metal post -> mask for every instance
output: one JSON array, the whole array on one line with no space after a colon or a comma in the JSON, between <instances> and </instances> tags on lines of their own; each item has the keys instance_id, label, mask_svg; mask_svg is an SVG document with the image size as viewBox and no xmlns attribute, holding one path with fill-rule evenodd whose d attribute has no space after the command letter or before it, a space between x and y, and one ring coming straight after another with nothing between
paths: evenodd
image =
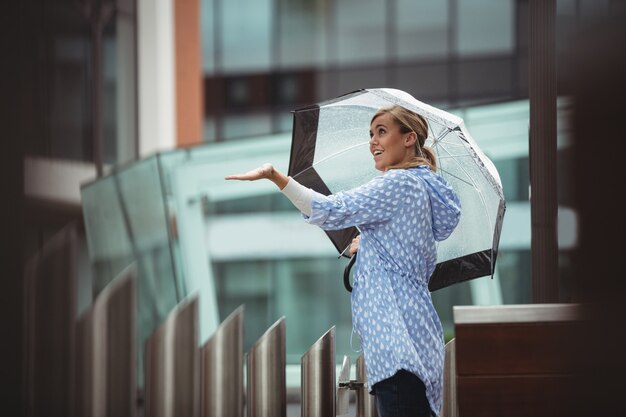
<instances>
[{"instance_id":1,"label":"metal post","mask_svg":"<svg viewBox=\"0 0 626 417\"><path fill-rule=\"evenodd\" d=\"M103 97L103 79L102 56L103 42L102 37L104 29L107 24L116 11L117 6L114 1L101 2L96 2L92 0L85 0L81 2L76 1L82 8L83 15L89 23L91 31L91 59L90 63L92 67L91 92L92 132L93 155L97 176L100 177L103 175L103 168L104 160L102 99Z\"/></svg>"},{"instance_id":2,"label":"metal post","mask_svg":"<svg viewBox=\"0 0 626 417\"><path fill-rule=\"evenodd\" d=\"M78 277L78 237L75 223L71 223L45 242L42 248L27 261L24 277L24 333L25 360L24 365L24 415L29 417L50 415L63 416L73 415L75 381L76 341L76 307L77 303L76 284Z\"/></svg>"},{"instance_id":3,"label":"metal post","mask_svg":"<svg viewBox=\"0 0 626 417\"><path fill-rule=\"evenodd\" d=\"M285 339L285 318L282 317L266 331L250 350L247 359L247 391L246 408L248 417L286 417L286 381L285 370L286 362Z\"/></svg>"},{"instance_id":4,"label":"metal post","mask_svg":"<svg viewBox=\"0 0 626 417\"><path fill-rule=\"evenodd\" d=\"M136 368L135 363L136 349L135 345L136 321L136 282L137 272L136 267L133 263L120 274L98 294L92 305L76 322L76 366L75 415L88 417L105 416L125 416L130 417L136 415Z\"/></svg>"},{"instance_id":5,"label":"metal post","mask_svg":"<svg viewBox=\"0 0 626 417\"><path fill-rule=\"evenodd\" d=\"M202 395L201 416L226 416L241 417L243 413L243 331L244 307L240 306L231 313L217 329L213 336L208 340L202 348Z\"/></svg>"},{"instance_id":6,"label":"metal post","mask_svg":"<svg viewBox=\"0 0 626 417\"><path fill-rule=\"evenodd\" d=\"M336 415L335 400L335 326L325 333L302 357L301 362L301 417L324 417Z\"/></svg>"},{"instance_id":7,"label":"metal post","mask_svg":"<svg viewBox=\"0 0 626 417\"><path fill-rule=\"evenodd\" d=\"M336 395L336 415L343 415L348 413L349 409L349 402L351 386L350 376L351 362L350 357L344 355L342 366L339 374L338 381L338 385Z\"/></svg>"},{"instance_id":8,"label":"metal post","mask_svg":"<svg viewBox=\"0 0 626 417\"><path fill-rule=\"evenodd\" d=\"M356 402L357 409L356 412L356 417L374 417L378 416L376 407L375 398L373 395L369 394L369 387L367 383L367 379L364 355L362 354L357 358L356 365L356 380L364 384L356 390L357 397Z\"/></svg>"},{"instance_id":9,"label":"metal post","mask_svg":"<svg viewBox=\"0 0 626 417\"><path fill-rule=\"evenodd\" d=\"M198 317L198 299L196 295L179 303L169 314L165 321L154 331L145 343L144 368L144 390L145 394L144 407L144 415L154 417L197 416L199 409L199 380Z\"/></svg>"},{"instance_id":10,"label":"metal post","mask_svg":"<svg viewBox=\"0 0 626 417\"><path fill-rule=\"evenodd\" d=\"M456 371L455 340L453 337L445 346L444 373L444 384L442 408L441 415L448 417L458 417L458 411L456 381L457 372Z\"/></svg>"},{"instance_id":11,"label":"metal post","mask_svg":"<svg viewBox=\"0 0 626 417\"><path fill-rule=\"evenodd\" d=\"M556 144L557 140L556 117L556 47L555 34L556 0L530 0L529 61L529 70L530 134L529 143L530 178L531 190L531 244L533 299L534 303L553 303L559 301L558 271L557 214L557 190L556 181L557 171Z\"/></svg>"}]
</instances>

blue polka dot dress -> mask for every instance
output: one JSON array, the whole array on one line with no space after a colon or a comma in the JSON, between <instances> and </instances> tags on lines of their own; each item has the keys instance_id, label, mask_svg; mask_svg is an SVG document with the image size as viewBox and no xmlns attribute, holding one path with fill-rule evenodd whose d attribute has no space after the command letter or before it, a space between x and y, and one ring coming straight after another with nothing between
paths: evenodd
<instances>
[{"instance_id":1,"label":"blue polka dot dress","mask_svg":"<svg viewBox=\"0 0 626 417\"><path fill-rule=\"evenodd\" d=\"M365 357L369 387L392 376L401 368L413 373L424 382L432 411L438 416L442 400L444 349L443 330L428 289L428 282L436 264L436 242L447 238L457 225L460 217L460 203L458 197L446 181L425 165L416 168L391 170L354 189L329 196L314 193L310 216L304 216L307 221L329 231L357 225L361 232L360 246L354 270L353 292L351 296L353 326L359 336Z\"/></svg>"}]
</instances>

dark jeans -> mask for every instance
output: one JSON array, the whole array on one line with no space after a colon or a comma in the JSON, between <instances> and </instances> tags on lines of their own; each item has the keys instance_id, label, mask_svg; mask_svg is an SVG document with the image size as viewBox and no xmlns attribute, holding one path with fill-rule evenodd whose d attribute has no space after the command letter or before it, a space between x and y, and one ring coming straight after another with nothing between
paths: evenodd
<instances>
[{"instance_id":1,"label":"dark jeans","mask_svg":"<svg viewBox=\"0 0 626 417\"><path fill-rule=\"evenodd\" d=\"M419 378L410 372L404 370L400 370L393 376L377 383L373 387L379 417L431 417L431 411L429 403L426 396L425 386Z\"/></svg>"}]
</instances>

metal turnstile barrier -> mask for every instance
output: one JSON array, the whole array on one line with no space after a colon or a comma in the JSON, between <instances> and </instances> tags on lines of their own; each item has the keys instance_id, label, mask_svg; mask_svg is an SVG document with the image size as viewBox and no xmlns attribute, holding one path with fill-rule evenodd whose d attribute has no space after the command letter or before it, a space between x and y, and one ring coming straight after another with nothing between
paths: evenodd
<instances>
[{"instance_id":1,"label":"metal turnstile barrier","mask_svg":"<svg viewBox=\"0 0 626 417\"><path fill-rule=\"evenodd\" d=\"M246 408L248 417L286 417L286 379L285 372L286 362L285 339L285 319L283 316L267 330L249 351L247 359L247 389Z\"/></svg>"},{"instance_id":2,"label":"metal turnstile barrier","mask_svg":"<svg viewBox=\"0 0 626 417\"><path fill-rule=\"evenodd\" d=\"M374 395L369 394L369 388L367 380L364 356L362 354L357 358L356 367L356 380L349 380L349 373L350 361L348 357L344 357L344 361L337 389L338 395L338 415L347 413L348 393L351 390L356 391L356 417L378 417Z\"/></svg>"},{"instance_id":3,"label":"metal turnstile barrier","mask_svg":"<svg viewBox=\"0 0 626 417\"><path fill-rule=\"evenodd\" d=\"M185 416L194 417L199 414L200 404L199 388L200 372L198 341L198 299L196 295L182 301L171 311L166 319L152 334L146 341L144 360L144 415L152 417L170 417Z\"/></svg>"},{"instance_id":4,"label":"metal turnstile barrier","mask_svg":"<svg viewBox=\"0 0 626 417\"><path fill-rule=\"evenodd\" d=\"M363 382L359 389L356 390L357 397L356 402L357 408L356 417L378 417L375 400L375 397L369 393L369 388L367 381L365 362L364 355L362 354L357 358L356 365L356 375L357 381Z\"/></svg>"},{"instance_id":5,"label":"metal turnstile barrier","mask_svg":"<svg viewBox=\"0 0 626 417\"><path fill-rule=\"evenodd\" d=\"M201 348L202 372L201 399L201 416L226 416L241 417L243 413L243 331L244 307L240 306L225 319L212 336Z\"/></svg>"},{"instance_id":6,"label":"metal turnstile barrier","mask_svg":"<svg viewBox=\"0 0 626 417\"><path fill-rule=\"evenodd\" d=\"M76 365L75 407L74 415L84 417L108 416L133 417L137 415L136 353L135 339L136 327L136 308L137 274L136 266L132 264L123 271L98 294L90 308L86 310L76 323ZM43 415L57 415L54 411Z\"/></svg>"},{"instance_id":7,"label":"metal turnstile barrier","mask_svg":"<svg viewBox=\"0 0 626 417\"><path fill-rule=\"evenodd\" d=\"M335 327L333 326L315 343L311 347L302 357L301 362L301 417L327 417L336 415L335 394Z\"/></svg>"}]
</instances>

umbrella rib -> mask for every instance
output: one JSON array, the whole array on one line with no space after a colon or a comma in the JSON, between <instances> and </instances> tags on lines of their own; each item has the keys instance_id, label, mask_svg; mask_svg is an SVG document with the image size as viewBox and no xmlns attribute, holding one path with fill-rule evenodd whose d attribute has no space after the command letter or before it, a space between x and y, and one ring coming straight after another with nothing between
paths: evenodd
<instances>
[{"instance_id":1,"label":"umbrella rib","mask_svg":"<svg viewBox=\"0 0 626 417\"><path fill-rule=\"evenodd\" d=\"M439 156L440 160L442 158L458 158L471 157L471 155L466 154L452 155L448 150L449 155L443 156Z\"/></svg>"},{"instance_id":2,"label":"umbrella rib","mask_svg":"<svg viewBox=\"0 0 626 417\"><path fill-rule=\"evenodd\" d=\"M442 144L444 144L449 146L453 146L458 148L467 149L467 148L465 145L457 143L449 142L447 142L443 140L438 140L437 143Z\"/></svg>"},{"instance_id":3,"label":"umbrella rib","mask_svg":"<svg viewBox=\"0 0 626 417\"><path fill-rule=\"evenodd\" d=\"M489 222L490 229L493 229L493 224L490 213L489 212L487 208L483 193L482 192L476 185L473 179L472 178L464 168L464 167L459 164L460 168L466 175L469 179L475 190L477 190L482 204L485 212L487 213L487 218ZM449 154L449 152L443 146L442 149L443 151Z\"/></svg>"},{"instance_id":4,"label":"umbrella rib","mask_svg":"<svg viewBox=\"0 0 626 417\"><path fill-rule=\"evenodd\" d=\"M434 139L433 140L433 146L439 143L443 138L445 136L453 130L448 128L446 130L442 132L439 136Z\"/></svg>"},{"instance_id":5,"label":"umbrella rib","mask_svg":"<svg viewBox=\"0 0 626 417\"><path fill-rule=\"evenodd\" d=\"M318 161L313 163L313 165L317 165L329 159L358 147L368 144L368 142L361 142L361 143L342 149L342 150L329 155Z\"/></svg>"},{"instance_id":6,"label":"umbrella rib","mask_svg":"<svg viewBox=\"0 0 626 417\"><path fill-rule=\"evenodd\" d=\"M433 142L432 146L434 149L438 149L442 143L446 143L442 141L445 136L453 130L448 128L441 132L440 135L433 139ZM439 169L458 179L458 180L466 183L471 186L472 184L464 180L457 176L452 174L442 168L440 163ZM438 241L434 243L436 243L436 249L438 252L440 242ZM441 160L442 156L438 154L438 159ZM450 153L446 149L442 147L448 154Z\"/></svg>"},{"instance_id":7,"label":"umbrella rib","mask_svg":"<svg viewBox=\"0 0 626 417\"><path fill-rule=\"evenodd\" d=\"M442 168L439 169L443 172L444 172L450 176L455 178L462 182L463 182L468 185L475 187L475 184L472 183L463 179L456 175L455 175L448 171Z\"/></svg>"}]
</instances>

